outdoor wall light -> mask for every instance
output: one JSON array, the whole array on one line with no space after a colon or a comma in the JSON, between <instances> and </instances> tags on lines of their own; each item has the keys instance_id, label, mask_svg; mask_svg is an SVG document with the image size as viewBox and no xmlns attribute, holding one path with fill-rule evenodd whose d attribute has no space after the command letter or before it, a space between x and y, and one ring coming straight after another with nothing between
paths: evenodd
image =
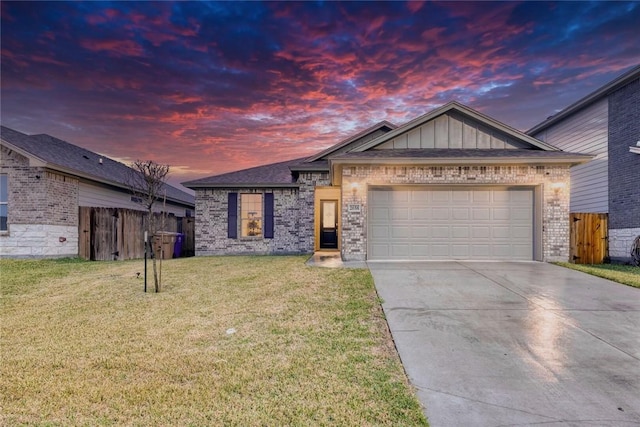
<instances>
[{"instance_id":1,"label":"outdoor wall light","mask_svg":"<svg viewBox=\"0 0 640 427\"><path fill-rule=\"evenodd\" d=\"M359 185L357 182L355 182L351 184L351 188L354 196L356 195L358 191Z\"/></svg>"},{"instance_id":2,"label":"outdoor wall light","mask_svg":"<svg viewBox=\"0 0 640 427\"><path fill-rule=\"evenodd\" d=\"M551 183L551 188L557 193L566 186L564 182L553 182L555 183Z\"/></svg>"}]
</instances>

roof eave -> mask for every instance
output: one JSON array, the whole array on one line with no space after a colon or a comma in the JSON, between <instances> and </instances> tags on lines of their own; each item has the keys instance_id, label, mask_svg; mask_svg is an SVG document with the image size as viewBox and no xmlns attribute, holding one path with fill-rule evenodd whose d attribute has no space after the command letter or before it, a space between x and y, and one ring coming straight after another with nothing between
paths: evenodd
<instances>
[{"instance_id":1,"label":"roof eave","mask_svg":"<svg viewBox=\"0 0 640 427\"><path fill-rule=\"evenodd\" d=\"M595 91L584 97L542 122L525 132L527 134L532 135L541 132L554 125L560 121L584 108L623 86L639 77L640 77L640 64Z\"/></svg>"},{"instance_id":2,"label":"roof eave","mask_svg":"<svg viewBox=\"0 0 640 427\"><path fill-rule=\"evenodd\" d=\"M293 166L289 168L293 173L293 171L312 172L325 172L329 171L329 169L328 164L323 166L318 165L310 166L303 165L299 166Z\"/></svg>"},{"instance_id":3,"label":"roof eave","mask_svg":"<svg viewBox=\"0 0 640 427\"><path fill-rule=\"evenodd\" d=\"M186 182L181 184L187 188L193 189L193 190L201 188L298 188L300 184L292 183L225 183L194 183Z\"/></svg>"},{"instance_id":4,"label":"roof eave","mask_svg":"<svg viewBox=\"0 0 640 427\"><path fill-rule=\"evenodd\" d=\"M368 128L363 130L352 136L312 156L311 156L304 161L308 162L312 162L320 159L342 148L372 132L373 132L386 126L393 130L397 128L398 126L386 120L377 123Z\"/></svg>"},{"instance_id":5,"label":"roof eave","mask_svg":"<svg viewBox=\"0 0 640 427\"><path fill-rule=\"evenodd\" d=\"M574 155L565 157L551 158L542 156L538 157L434 157L411 157L389 158L334 158L329 161L332 168L334 165L363 164L390 165L403 164L414 165L427 164L431 165L435 164L442 165L458 165L463 164L467 165L494 164L568 164L575 165L585 163L595 157L591 155Z\"/></svg>"}]
</instances>

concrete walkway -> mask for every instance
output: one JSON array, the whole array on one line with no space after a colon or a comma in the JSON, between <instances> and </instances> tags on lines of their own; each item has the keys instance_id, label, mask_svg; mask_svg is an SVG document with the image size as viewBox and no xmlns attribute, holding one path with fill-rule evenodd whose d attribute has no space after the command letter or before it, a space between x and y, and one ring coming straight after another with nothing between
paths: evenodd
<instances>
[{"instance_id":1,"label":"concrete walkway","mask_svg":"<svg viewBox=\"0 0 640 427\"><path fill-rule=\"evenodd\" d=\"M640 426L640 290L546 263L450 262L398 263L368 262L378 292L383 301L383 308L405 369L417 392L432 426L510 426L533 425L556 426Z\"/></svg>"},{"instance_id":2,"label":"concrete walkway","mask_svg":"<svg viewBox=\"0 0 640 427\"><path fill-rule=\"evenodd\" d=\"M339 251L320 251L315 253L307 260L306 264L310 266L330 268L367 268L366 262L354 261L344 261L341 259L341 255Z\"/></svg>"}]
</instances>

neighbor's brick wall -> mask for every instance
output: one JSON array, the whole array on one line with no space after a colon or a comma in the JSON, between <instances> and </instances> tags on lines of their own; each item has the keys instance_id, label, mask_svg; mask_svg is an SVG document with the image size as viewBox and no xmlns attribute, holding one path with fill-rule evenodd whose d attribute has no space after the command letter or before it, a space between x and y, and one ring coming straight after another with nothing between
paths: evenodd
<instances>
[{"instance_id":1,"label":"neighbor's brick wall","mask_svg":"<svg viewBox=\"0 0 640 427\"><path fill-rule=\"evenodd\" d=\"M2 146L1 151L0 173L6 173L8 177L9 192L8 207L8 224L17 224L78 225L78 190L79 184L77 179L52 172L40 167L30 167L27 158Z\"/></svg>"},{"instance_id":2,"label":"neighbor's brick wall","mask_svg":"<svg viewBox=\"0 0 640 427\"><path fill-rule=\"evenodd\" d=\"M629 151L629 147L634 146L640 139L640 79L636 79L613 93L609 97L609 119L608 142L609 164L609 256L614 261L626 262L631 259L630 253L633 242L636 236L640 235L640 155Z\"/></svg>"},{"instance_id":3,"label":"neighbor's brick wall","mask_svg":"<svg viewBox=\"0 0 640 427\"><path fill-rule=\"evenodd\" d=\"M356 166L343 168L342 177L343 198L342 203L342 255L344 260L365 260L367 247L367 185L439 184L496 185L518 185L543 186L543 199L542 214L543 236L542 251L544 261L567 261L569 256L569 165L551 166L500 166L421 166L417 167L395 166ZM348 203L359 203L362 210L358 213L349 213ZM558 190L551 189L551 183L562 183L563 187ZM359 189L355 197L351 190L353 183L357 183Z\"/></svg>"},{"instance_id":4,"label":"neighbor's brick wall","mask_svg":"<svg viewBox=\"0 0 640 427\"><path fill-rule=\"evenodd\" d=\"M232 254L284 254L305 252L299 247L298 224L299 217L298 188L276 189L258 190L234 189L196 189L195 228L195 247L197 256ZM244 238L240 236L236 239L227 238L228 204L228 196L230 192L241 193L274 193L274 239L269 239L250 237Z\"/></svg>"},{"instance_id":5,"label":"neighbor's brick wall","mask_svg":"<svg viewBox=\"0 0 640 427\"><path fill-rule=\"evenodd\" d=\"M608 132L609 168L609 229L636 228L640 227L640 155L630 152L628 147L633 146L640 140L640 79L636 79L609 96L609 128Z\"/></svg>"},{"instance_id":6,"label":"neighbor's brick wall","mask_svg":"<svg viewBox=\"0 0 640 427\"><path fill-rule=\"evenodd\" d=\"M78 180L73 178L52 172L40 167L29 167L29 159L3 146L0 149L0 173L8 175L8 232L0 233L0 255L14 257L42 257L75 256L78 250Z\"/></svg>"}]
</instances>

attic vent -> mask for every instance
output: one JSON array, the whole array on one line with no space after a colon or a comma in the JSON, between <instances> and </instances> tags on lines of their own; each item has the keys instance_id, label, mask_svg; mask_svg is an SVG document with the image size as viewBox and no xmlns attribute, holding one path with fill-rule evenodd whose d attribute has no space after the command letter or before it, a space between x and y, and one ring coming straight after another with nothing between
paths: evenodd
<instances>
[{"instance_id":1,"label":"attic vent","mask_svg":"<svg viewBox=\"0 0 640 427\"><path fill-rule=\"evenodd\" d=\"M81 156L86 159L88 159L90 158L86 155Z\"/></svg>"}]
</instances>

